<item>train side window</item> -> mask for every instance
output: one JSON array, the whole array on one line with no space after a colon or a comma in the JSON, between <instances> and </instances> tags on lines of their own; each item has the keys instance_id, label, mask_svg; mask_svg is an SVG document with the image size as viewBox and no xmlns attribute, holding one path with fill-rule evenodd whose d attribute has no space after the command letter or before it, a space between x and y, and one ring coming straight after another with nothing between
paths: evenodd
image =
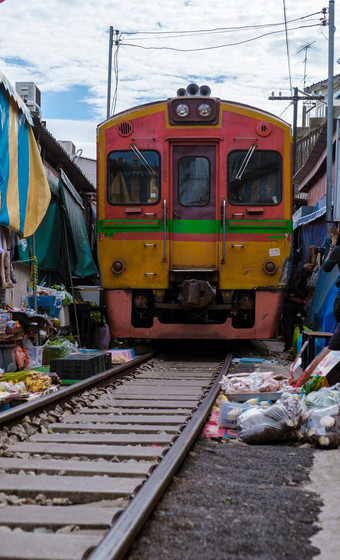
<instances>
[{"instance_id":1,"label":"train side window","mask_svg":"<svg viewBox=\"0 0 340 560\"><path fill-rule=\"evenodd\" d=\"M178 161L178 195L179 203L184 206L204 206L209 203L210 195L210 163L208 158L196 156L185 156Z\"/></svg>"},{"instance_id":2,"label":"train side window","mask_svg":"<svg viewBox=\"0 0 340 560\"><path fill-rule=\"evenodd\" d=\"M228 156L228 200L231 204L238 205L248 204L255 205L276 205L280 203L282 199L282 159L279 152L268 150L259 150L255 149L244 167L245 158L247 154L247 150L240 150L231 152Z\"/></svg>"},{"instance_id":3,"label":"train side window","mask_svg":"<svg viewBox=\"0 0 340 560\"><path fill-rule=\"evenodd\" d=\"M147 150L140 151L141 158L132 150L125 150L112 152L108 155L107 166L107 198L109 203L114 205L141 204L154 204L159 201L160 193L160 156L158 152Z\"/></svg>"}]
</instances>

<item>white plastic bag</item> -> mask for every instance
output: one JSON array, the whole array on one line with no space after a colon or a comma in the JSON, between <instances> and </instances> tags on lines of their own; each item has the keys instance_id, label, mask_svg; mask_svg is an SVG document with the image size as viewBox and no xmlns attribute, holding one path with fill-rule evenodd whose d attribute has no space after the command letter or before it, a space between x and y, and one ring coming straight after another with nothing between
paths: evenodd
<instances>
[{"instance_id":1,"label":"white plastic bag","mask_svg":"<svg viewBox=\"0 0 340 560\"><path fill-rule=\"evenodd\" d=\"M334 449L340 447L340 405L336 404L327 408L313 409L308 410L305 415L298 433L298 439L302 442L310 443L321 447Z\"/></svg>"},{"instance_id":2,"label":"white plastic bag","mask_svg":"<svg viewBox=\"0 0 340 560\"><path fill-rule=\"evenodd\" d=\"M261 443L272 441L278 441L286 439L295 439L296 435L296 430L300 425L303 415L303 408L298 396L290 393L283 393L281 399L268 408L264 409L257 407L253 410L251 409L241 414L238 418L238 426L240 430L239 439L244 442L252 444Z\"/></svg>"}]
</instances>

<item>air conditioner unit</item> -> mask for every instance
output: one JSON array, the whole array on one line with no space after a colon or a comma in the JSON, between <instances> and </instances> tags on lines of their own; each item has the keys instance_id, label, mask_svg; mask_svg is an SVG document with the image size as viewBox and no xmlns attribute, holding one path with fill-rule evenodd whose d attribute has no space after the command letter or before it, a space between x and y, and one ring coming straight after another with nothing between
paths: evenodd
<instances>
[{"instance_id":1,"label":"air conditioner unit","mask_svg":"<svg viewBox=\"0 0 340 560\"><path fill-rule=\"evenodd\" d=\"M41 107L41 93L40 91L33 82L15 82L15 88L17 92L21 98L24 102L31 101L40 107Z\"/></svg>"}]
</instances>

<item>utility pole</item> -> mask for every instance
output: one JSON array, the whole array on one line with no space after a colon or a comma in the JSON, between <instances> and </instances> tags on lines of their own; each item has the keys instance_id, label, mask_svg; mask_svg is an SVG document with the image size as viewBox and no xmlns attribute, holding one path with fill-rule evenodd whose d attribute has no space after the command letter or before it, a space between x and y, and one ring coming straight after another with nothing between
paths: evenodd
<instances>
[{"instance_id":1,"label":"utility pole","mask_svg":"<svg viewBox=\"0 0 340 560\"><path fill-rule=\"evenodd\" d=\"M113 28L114 27L110 26L109 37L109 46L108 69L108 79L107 102L107 120L111 115L111 84L112 62L112 58L113 36ZM119 45L119 30L115 30L114 32L116 37L114 43L117 48Z\"/></svg>"},{"instance_id":2,"label":"utility pole","mask_svg":"<svg viewBox=\"0 0 340 560\"><path fill-rule=\"evenodd\" d=\"M110 26L109 33L109 46L108 67L108 76L107 97L107 120L110 116L111 93L111 83L112 61L112 57L113 35L113 26Z\"/></svg>"},{"instance_id":3,"label":"utility pole","mask_svg":"<svg viewBox=\"0 0 340 560\"><path fill-rule=\"evenodd\" d=\"M333 99L334 81L333 77L334 67L334 0L330 0L329 5L329 19L328 24L329 28L328 55L328 98L327 121L327 148L326 171L327 182L326 199L326 222L332 222L332 179L333 157Z\"/></svg>"},{"instance_id":4,"label":"utility pole","mask_svg":"<svg viewBox=\"0 0 340 560\"><path fill-rule=\"evenodd\" d=\"M292 174L294 177L296 170L296 159L297 137L297 128L298 106L298 102L308 100L323 100L325 96L317 95L309 95L304 92L301 92L296 86L293 90L293 96L284 96L280 95L275 97L274 94L267 99L272 100L288 100L293 102L293 139L292 170ZM299 95L300 92L303 95Z\"/></svg>"}]
</instances>

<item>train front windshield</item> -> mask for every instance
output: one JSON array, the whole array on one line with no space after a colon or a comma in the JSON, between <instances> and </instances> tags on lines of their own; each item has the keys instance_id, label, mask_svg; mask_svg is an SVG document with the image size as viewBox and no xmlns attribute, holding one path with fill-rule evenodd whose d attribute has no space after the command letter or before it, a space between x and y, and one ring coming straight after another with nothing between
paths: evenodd
<instances>
[{"instance_id":1,"label":"train front windshield","mask_svg":"<svg viewBox=\"0 0 340 560\"><path fill-rule=\"evenodd\" d=\"M107 175L108 179L107 188L107 196L109 204L153 204L159 202L160 190L159 180L160 174L160 156L157 152L145 150L141 151L126 150L111 152L108 157L107 168Z\"/></svg>"},{"instance_id":2,"label":"train front windshield","mask_svg":"<svg viewBox=\"0 0 340 560\"><path fill-rule=\"evenodd\" d=\"M248 151L244 150L233 151L229 154L228 161L228 199L231 204L240 205L244 204L261 205L275 205L280 203L282 199L282 165L281 156L278 152L267 150L254 150L247 160Z\"/></svg>"}]
</instances>

